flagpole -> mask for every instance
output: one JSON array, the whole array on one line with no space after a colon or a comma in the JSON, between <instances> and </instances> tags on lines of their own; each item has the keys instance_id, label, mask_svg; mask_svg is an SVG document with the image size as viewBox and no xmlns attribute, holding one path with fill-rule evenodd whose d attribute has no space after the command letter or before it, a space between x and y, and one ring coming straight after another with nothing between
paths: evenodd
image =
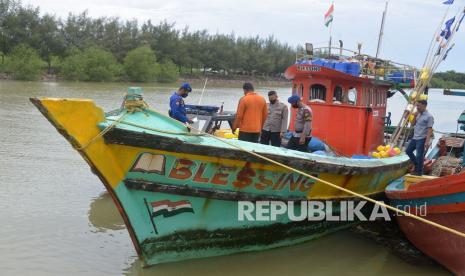
<instances>
[{"instance_id":1,"label":"flagpole","mask_svg":"<svg viewBox=\"0 0 465 276\"><path fill-rule=\"evenodd\" d=\"M377 58L379 57L382 40L384 34L384 30L385 20L388 8L388 5L389 1L386 1L385 8L385 9L383 13L381 25L379 35L377 49L375 57Z\"/></svg>"},{"instance_id":2,"label":"flagpole","mask_svg":"<svg viewBox=\"0 0 465 276\"><path fill-rule=\"evenodd\" d=\"M329 58L328 56L329 60L331 57L332 41L332 28L334 19L330 22L329 31ZM331 4L331 6L334 6L334 1L332 1Z\"/></svg>"},{"instance_id":3,"label":"flagpole","mask_svg":"<svg viewBox=\"0 0 465 276\"><path fill-rule=\"evenodd\" d=\"M153 216L151 212L147 201L145 197L144 200L144 202L146 206L148 213L148 214L150 218L151 223L155 232L155 234L159 234L158 233L157 229L153 220Z\"/></svg>"}]
</instances>

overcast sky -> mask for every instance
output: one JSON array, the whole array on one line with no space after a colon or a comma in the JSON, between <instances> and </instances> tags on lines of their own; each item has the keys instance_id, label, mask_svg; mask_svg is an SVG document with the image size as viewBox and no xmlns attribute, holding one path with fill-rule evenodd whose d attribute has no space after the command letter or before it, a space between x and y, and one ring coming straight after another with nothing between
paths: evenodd
<instances>
[{"instance_id":1,"label":"overcast sky","mask_svg":"<svg viewBox=\"0 0 465 276\"><path fill-rule=\"evenodd\" d=\"M323 23L323 17L330 5L330 0L263 0L258 1L246 0L135 0L130 1L124 0L24 0L23 3L40 7L42 13L49 13L65 18L69 12L79 13L87 9L90 16L95 17L105 16L110 17L116 16L125 19L136 19L140 22L150 19L153 23L165 20L176 23L177 28L188 26L191 30L206 29L213 33L234 33L241 36L258 35L263 36L274 35L278 40L294 45L312 42L317 46L325 46L329 38L329 32ZM384 38L380 57L391 59L398 62L421 66L433 34L447 7L441 3L445 0L390 0ZM355 49L357 41L363 43L363 52L374 55L375 54L382 13L386 0L335 0L335 8L333 26L333 41L343 40L345 48ZM465 24L456 38L456 45L446 61L440 66L439 71L450 70L465 72ZM451 9L455 12L465 5L465 0L456 0Z\"/></svg>"}]
</instances>

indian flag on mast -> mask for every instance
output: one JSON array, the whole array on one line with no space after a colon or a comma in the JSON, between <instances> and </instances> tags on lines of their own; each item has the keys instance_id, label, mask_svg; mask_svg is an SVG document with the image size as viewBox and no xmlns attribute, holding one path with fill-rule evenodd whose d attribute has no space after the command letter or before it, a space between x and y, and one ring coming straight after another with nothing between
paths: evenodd
<instances>
[{"instance_id":1,"label":"indian flag on mast","mask_svg":"<svg viewBox=\"0 0 465 276\"><path fill-rule=\"evenodd\" d=\"M326 13L324 17L325 25L327 27L332 23L333 19L334 7L334 3L332 3L330 7Z\"/></svg>"}]
</instances>

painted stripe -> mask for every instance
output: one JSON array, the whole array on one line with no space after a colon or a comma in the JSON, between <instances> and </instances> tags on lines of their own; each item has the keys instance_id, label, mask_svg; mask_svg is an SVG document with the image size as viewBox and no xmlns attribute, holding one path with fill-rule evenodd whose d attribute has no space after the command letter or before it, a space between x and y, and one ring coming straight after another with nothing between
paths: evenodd
<instances>
[{"instance_id":1,"label":"painted stripe","mask_svg":"<svg viewBox=\"0 0 465 276\"><path fill-rule=\"evenodd\" d=\"M404 206L420 206L425 204L430 207L435 206L442 206L451 205L455 205L465 203L465 192L461 192L463 193L458 193L454 194L437 196L433 197L426 198L410 199L396 199L392 200L392 205L403 207Z\"/></svg>"},{"instance_id":2,"label":"painted stripe","mask_svg":"<svg viewBox=\"0 0 465 276\"><path fill-rule=\"evenodd\" d=\"M465 192L465 172L460 174L447 176L435 179L428 180L412 184L405 190L405 186L397 182L395 182L386 189L386 193L389 198L394 199L419 199L433 197L438 197Z\"/></svg>"}]
</instances>

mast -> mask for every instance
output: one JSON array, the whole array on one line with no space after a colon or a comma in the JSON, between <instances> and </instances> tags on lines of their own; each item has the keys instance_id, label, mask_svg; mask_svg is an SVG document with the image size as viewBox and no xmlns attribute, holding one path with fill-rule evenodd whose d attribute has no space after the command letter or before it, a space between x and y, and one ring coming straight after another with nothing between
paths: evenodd
<instances>
[{"instance_id":1,"label":"mast","mask_svg":"<svg viewBox=\"0 0 465 276\"><path fill-rule=\"evenodd\" d=\"M383 13L381 25L379 35L377 48L376 55L375 57L377 58L379 57L382 40L382 39L384 32L385 19L387 12L388 6L388 2L390 1L386 1L385 9Z\"/></svg>"}]
</instances>

